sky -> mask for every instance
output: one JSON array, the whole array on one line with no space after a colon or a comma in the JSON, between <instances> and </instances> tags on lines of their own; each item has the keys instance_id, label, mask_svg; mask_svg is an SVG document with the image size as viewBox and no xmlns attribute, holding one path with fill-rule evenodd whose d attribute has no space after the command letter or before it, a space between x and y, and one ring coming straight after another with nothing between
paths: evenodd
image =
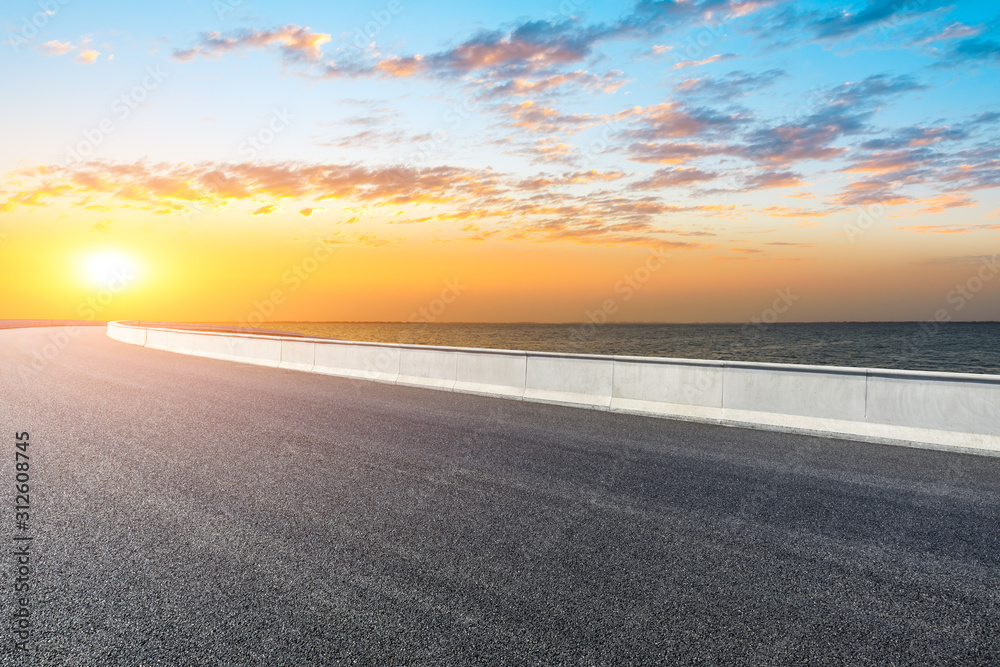
<instances>
[{"instance_id":1,"label":"sky","mask_svg":"<svg viewBox=\"0 0 1000 667\"><path fill-rule=\"evenodd\" d=\"M0 105L0 318L127 319L190 321L670 322L1000 320L1000 32L1000 6L994 2L702 0L602 3L591 0L485 3L379 0L350 3L223 0L154 3L36 0L5 2L0 17L0 67L6 104Z\"/></svg>"}]
</instances>

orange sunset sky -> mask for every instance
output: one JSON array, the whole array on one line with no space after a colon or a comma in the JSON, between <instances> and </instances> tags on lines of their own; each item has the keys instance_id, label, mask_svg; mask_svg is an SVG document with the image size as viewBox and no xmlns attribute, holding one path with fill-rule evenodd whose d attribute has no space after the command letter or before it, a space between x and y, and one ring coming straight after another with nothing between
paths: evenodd
<instances>
[{"instance_id":1,"label":"orange sunset sky","mask_svg":"<svg viewBox=\"0 0 1000 667\"><path fill-rule=\"evenodd\" d=\"M795 296L782 321L930 320L943 309L950 320L996 320L1000 314L1000 192L1000 11L990 2L947 3L712 1L613 3L582 2L411 5L403 0L336 7L329 3L198 3L159 5L14 2L2 18L3 150L0 159L0 318L230 320L407 321L446 289L457 293L436 321L582 321L612 300L611 321L742 322L760 314L781 292Z\"/></svg>"}]
</instances>

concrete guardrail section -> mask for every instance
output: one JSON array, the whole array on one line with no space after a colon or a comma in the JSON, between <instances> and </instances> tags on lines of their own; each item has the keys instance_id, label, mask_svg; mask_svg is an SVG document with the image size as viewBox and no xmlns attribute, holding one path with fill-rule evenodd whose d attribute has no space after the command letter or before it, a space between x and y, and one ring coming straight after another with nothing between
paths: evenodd
<instances>
[{"instance_id":1,"label":"concrete guardrail section","mask_svg":"<svg viewBox=\"0 0 1000 667\"><path fill-rule=\"evenodd\" d=\"M715 423L827 435L869 441L1000 454L1000 375L990 375L723 361L572 354L355 342L316 338L165 329L109 321L106 335L117 340L154 349L280 368L397 384Z\"/></svg>"}]
</instances>

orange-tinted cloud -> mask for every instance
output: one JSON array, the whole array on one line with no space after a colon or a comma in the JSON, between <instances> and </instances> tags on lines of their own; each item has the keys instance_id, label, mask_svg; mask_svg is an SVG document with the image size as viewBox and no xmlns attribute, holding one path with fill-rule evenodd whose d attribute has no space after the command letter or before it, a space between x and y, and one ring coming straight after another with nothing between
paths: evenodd
<instances>
[{"instance_id":1,"label":"orange-tinted cloud","mask_svg":"<svg viewBox=\"0 0 1000 667\"><path fill-rule=\"evenodd\" d=\"M501 108L510 118L510 124L521 129L535 132L554 133L559 132L570 133L579 131L594 124L595 118L588 114L564 114L553 108L540 105L529 100L516 104L507 105Z\"/></svg>"},{"instance_id":2,"label":"orange-tinted cloud","mask_svg":"<svg viewBox=\"0 0 1000 667\"><path fill-rule=\"evenodd\" d=\"M75 62L82 64L90 64L95 63L101 52L92 49L88 49L80 52L74 59Z\"/></svg>"},{"instance_id":3,"label":"orange-tinted cloud","mask_svg":"<svg viewBox=\"0 0 1000 667\"><path fill-rule=\"evenodd\" d=\"M881 204L885 206L892 206L910 203L914 198L896 192L892 184L881 180L862 180L849 183L840 192L832 198L835 203L845 206L859 206L875 204Z\"/></svg>"},{"instance_id":4,"label":"orange-tinted cloud","mask_svg":"<svg viewBox=\"0 0 1000 667\"><path fill-rule=\"evenodd\" d=\"M739 57L735 54L729 53L731 54L718 54L698 60L688 60L679 62L673 65L671 69L678 69L701 66L703 65Z\"/></svg>"},{"instance_id":5,"label":"orange-tinted cloud","mask_svg":"<svg viewBox=\"0 0 1000 667\"><path fill-rule=\"evenodd\" d=\"M895 230L908 231L925 234L931 233L936 234L957 234L981 230L1000 230L1000 224L985 225L958 226L942 225L920 225L904 227L894 227Z\"/></svg>"},{"instance_id":6,"label":"orange-tinted cloud","mask_svg":"<svg viewBox=\"0 0 1000 667\"><path fill-rule=\"evenodd\" d=\"M412 76L423 71L425 67L422 56L418 55L413 57L401 58L394 57L381 60L376 66L377 69L390 76L403 78Z\"/></svg>"},{"instance_id":7,"label":"orange-tinted cloud","mask_svg":"<svg viewBox=\"0 0 1000 667\"><path fill-rule=\"evenodd\" d=\"M42 52L48 55L64 55L78 48L68 41L64 42L60 42L56 40L52 40L47 42L46 42L40 47Z\"/></svg>"},{"instance_id":8,"label":"orange-tinted cloud","mask_svg":"<svg viewBox=\"0 0 1000 667\"><path fill-rule=\"evenodd\" d=\"M809 210L798 207L790 207L775 205L755 210L758 213L773 217L787 217L802 218L823 217L829 215L835 211L823 211Z\"/></svg>"},{"instance_id":9,"label":"orange-tinted cloud","mask_svg":"<svg viewBox=\"0 0 1000 667\"><path fill-rule=\"evenodd\" d=\"M533 78L515 77L493 87L486 92L486 97L524 96L549 94L563 87L573 87L578 90L585 90L597 92L612 93L625 84L620 72L613 71L600 76L581 70L568 72Z\"/></svg>"},{"instance_id":10,"label":"orange-tinted cloud","mask_svg":"<svg viewBox=\"0 0 1000 667\"><path fill-rule=\"evenodd\" d=\"M947 194L943 194L934 197L923 199L918 201L922 206L918 212L921 213L938 213L949 209L973 205L977 202L966 196Z\"/></svg>"},{"instance_id":11,"label":"orange-tinted cloud","mask_svg":"<svg viewBox=\"0 0 1000 667\"><path fill-rule=\"evenodd\" d=\"M454 167L398 167L370 168L355 164L251 163L164 163L95 161L67 166L27 168L7 176L15 187L0 204L0 210L43 205L62 197L77 205L137 209L163 215L195 209L207 214L240 201L250 205L248 216L275 214L284 203L296 205L303 216L316 209L311 203L336 198L365 209L365 216L392 206L399 222L438 221L485 221L503 228L507 234L521 234L533 237L579 239L591 243L639 243L643 237L650 245L663 245L665 236L692 233L667 230L661 223L679 214L714 216L731 214L734 205L679 206L650 195L629 196L626 189L615 195L608 191L572 192L587 184L624 178L622 172L578 171L551 177L539 176L543 183L486 170L473 170ZM419 216L404 217L411 211L420 211ZM348 223L364 218L356 214Z\"/></svg>"},{"instance_id":12,"label":"orange-tinted cloud","mask_svg":"<svg viewBox=\"0 0 1000 667\"><path fill-rule=\"evenodd\" d=\"M634 183L632 187L639 189L647 189L664 188L682 185L688 185L693 183L712 180L718 177L719 173L707 172L693 168L667 168L658 170L648 178Z\"/></svg>"},{"instance_id":13,"label":"orange-tinted cloud","mask_svg":"<svg viewBox=\"0 0 1000 667\"><path fill-rule=\"evenodd\" d=\"M614 115L614 120L630 122L630 128L624 133L630 138L641 141L652 141L697 136L707 131L733 127L740 122L740 117L730 114L723 114L703 108L692 109L677 103L669 102L645 107L635 107L623 110Z\"/></svg>"},{"instance_id":14,"label":"orange-tinted cloud","mask_svg":"<svg viewBox=\"0 0 1000 667\"><path fill-rule=\"evenodd\" d=\"M259 30L255 29L241 30L225 34L218 32L203 33L195 47L174 51L174 58L180 61L190 61L199 57L211 57L242 49L266 49L276 45L285 60L318 62L322 57L322 45L332 40L329 34L314 32L309 28L295 25L289 25L271 30Z\"/></svg>"},{"instance_id":15,"label":"orange-tinted cloud","mask_svg":"<svg viewBox=\"0 0 1000 667\"><path fill-rule=\"evenodd\" d=\"M743 185L745 189L751 191L776 188L781 188L796 187L803 184L798 174L790 171L760 171L749 175L743 181Z\"/></svg>"}]
</instances>

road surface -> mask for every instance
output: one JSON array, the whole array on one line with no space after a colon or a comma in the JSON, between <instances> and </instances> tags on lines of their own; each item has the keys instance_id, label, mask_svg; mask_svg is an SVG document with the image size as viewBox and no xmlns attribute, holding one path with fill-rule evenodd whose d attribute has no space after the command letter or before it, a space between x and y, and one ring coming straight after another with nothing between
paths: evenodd
<instances>
[{"instance_id":1,"label":"road surface","mask_svg":"<svg viewBox=\"0 0 1000 667\"><path fill-rule=\"evenodd\" d=\"M0 663L50 665L600 664L745 665L796 664L1000 665L1000 459L649 418L349 380L147 350L108 339L100 328L0 330L0 423L3 427L4 551L11 554L14 535L32 535L30 661L19 658L7 625ZM14 432L30 432L31 526L20 532L14 523ZM14 614L14 556L6 557L4 619Z\"/></svg>"}]
</instances>

